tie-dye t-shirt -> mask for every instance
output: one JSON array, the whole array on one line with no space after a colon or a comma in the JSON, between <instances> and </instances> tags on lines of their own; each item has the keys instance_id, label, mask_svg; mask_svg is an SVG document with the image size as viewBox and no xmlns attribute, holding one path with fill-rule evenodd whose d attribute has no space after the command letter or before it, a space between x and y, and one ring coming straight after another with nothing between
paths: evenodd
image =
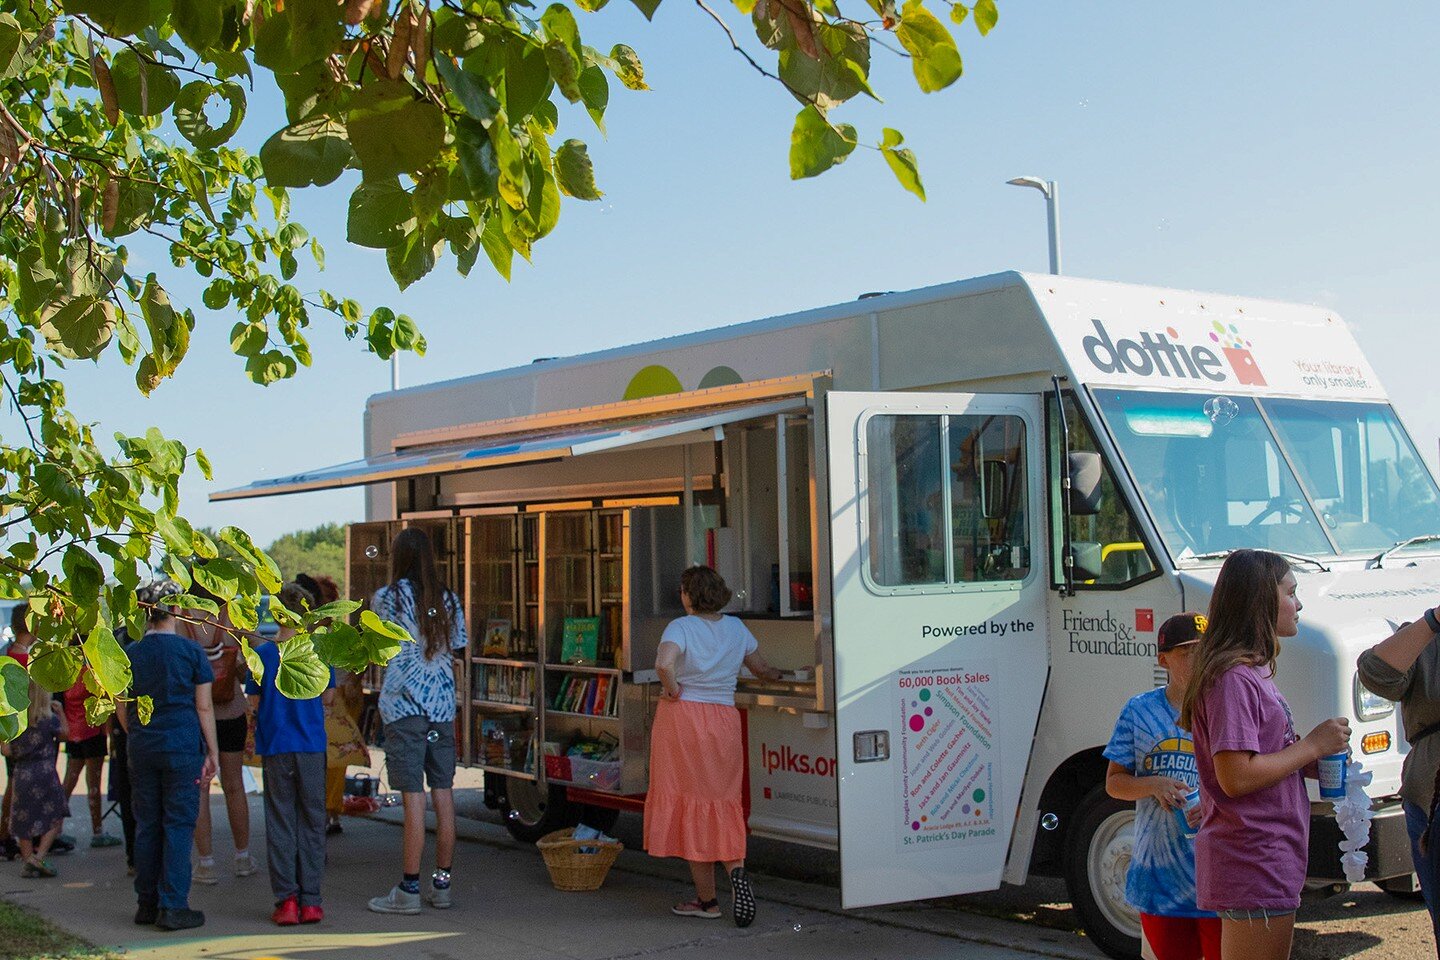
<instances>
[{"instance_id":1,"label":"tie-dye t-shirt","mask_svg":"<svg viewBox=\"0 0 1440 960\"><path fill-rule=\"evenodd\" d=\"M428 661L425 656L414 588L408 578L378 589L370 604L377 616L403 626L418 642L401 644L400 651L386 666L378 705L382 720L387 723L411 716L424 716L433 724L453 721L456 711L456 688L451 655L445 652ZM463 649L468 643L462 606L453 591L444 590L444 601L451 623L451 649Z\"/></svg>"},{"instance_id":2,"label":"tie-dye t-shirt","mask_svg":"<svg viewBox=\"0 0 1440 960\"><path fill-rule=\"evenodd\" d=\"M1194 841L1182 835L1175 813L1162 807L1157 800L1147 797L1136 802L1135 840L1126 883L1126 899L1140 912L1156 916L1205 917L1214 915L1196 908ZM1104 755L1137 777L1166 776L1183 782L1193 789L1200 783L1191 736L1177 725L1178 711L1168 700L1164 687L1133 697L1122 711Z\"/></svg>"}]
</instances>

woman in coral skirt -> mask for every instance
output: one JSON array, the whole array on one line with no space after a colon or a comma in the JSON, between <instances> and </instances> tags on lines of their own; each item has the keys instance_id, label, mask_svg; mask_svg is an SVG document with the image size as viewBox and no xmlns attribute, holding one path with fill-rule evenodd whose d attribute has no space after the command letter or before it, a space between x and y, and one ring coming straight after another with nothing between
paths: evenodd
<instances>
[{"instance_id":1,"label":"woman in coral skirt","mask_svg":"<svg viewBox=\"0 0 1440 960\"><path fill-rule=\"evenodd\" d=\"M721 576L707 566L687 568L681 576L681 600L687 615L670 623L661 638L655 665L664 690L652 731L649 789L645 803L645 849L654 857L680 857L688 861L695 887L696 898L671 908L676 915L709 919L720 918L714 872L714 863L721 862L732 884L734 922L741 928L750 925L755 917L755 898L744 869L747 832L742 803L742 788L745 759L739 714L734 705L736 683L742 664L757 676L777 680L782 672L770 666L758 652L756 639L739 619L718 613L733 596Z\"/></svg>"}]
</instances>

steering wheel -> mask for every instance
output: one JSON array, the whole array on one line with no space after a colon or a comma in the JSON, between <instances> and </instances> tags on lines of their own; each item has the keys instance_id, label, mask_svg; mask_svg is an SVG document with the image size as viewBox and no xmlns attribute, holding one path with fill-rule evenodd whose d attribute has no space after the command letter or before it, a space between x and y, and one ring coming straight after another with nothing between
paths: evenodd
<instances>
[{"instance_id":1,"label":"steering wheel","mask_svg":"<svg viewBox=\"0 0 1440 960\"><path fill-rule=\"evenodd\" d=\"M1308 514L1303 502L1297 499L1286 499L1279 496L1270 501L1264 509L1245 525L1246 529L1260 526L1269 516L1277 514L1282 517L1289 515L1294 516L1303 521Z\"/></svg>"}]
</instances>

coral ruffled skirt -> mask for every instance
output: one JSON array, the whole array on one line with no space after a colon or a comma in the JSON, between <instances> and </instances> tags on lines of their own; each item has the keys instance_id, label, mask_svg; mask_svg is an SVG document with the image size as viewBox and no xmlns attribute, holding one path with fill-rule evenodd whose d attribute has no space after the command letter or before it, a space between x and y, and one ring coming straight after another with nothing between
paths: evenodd
<instances>
[{"instance_id":1,"label":"coral ruffled skirt","mask_svg":"<svg viewBox=\"0 0 1440 960\"><path fill-rule=\"evenodd\" d=\"M732 706L684 701L660 701L652 731L650 762L650 782L645 804L644 837L646 851L657 857L677 857L698 862L743 861L746 850L746 825L742 802L744 754L739 711Z\"/></svg>"}]
</instances>

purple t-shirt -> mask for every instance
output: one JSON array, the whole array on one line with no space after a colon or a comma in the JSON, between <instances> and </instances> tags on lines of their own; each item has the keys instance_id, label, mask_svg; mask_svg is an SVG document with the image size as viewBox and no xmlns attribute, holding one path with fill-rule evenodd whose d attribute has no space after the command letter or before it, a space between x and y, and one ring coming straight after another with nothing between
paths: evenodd
<instances>
[{"instance_id":1,"label":"purple t-shirt","mask_svg":"<svg viewBox=\"0 0 1440 960\"><path fill-rule=\"evenodd\" d=\"M1238 798L1227 797L1216 780L1213 755L1221 751L1247 751L1264 754L1276 753L1297 740L1288 705L1264 669L1241 664L1220 675L1195 707L1193 737L1200 782L1203 819L1195 844L1198 907L1207 910L1249 909L1292 910L1298 907L1306 873L1308 853L1309 805L1302 772L1297 772L1272 785Z\"/></svg>"}]
</instances>

